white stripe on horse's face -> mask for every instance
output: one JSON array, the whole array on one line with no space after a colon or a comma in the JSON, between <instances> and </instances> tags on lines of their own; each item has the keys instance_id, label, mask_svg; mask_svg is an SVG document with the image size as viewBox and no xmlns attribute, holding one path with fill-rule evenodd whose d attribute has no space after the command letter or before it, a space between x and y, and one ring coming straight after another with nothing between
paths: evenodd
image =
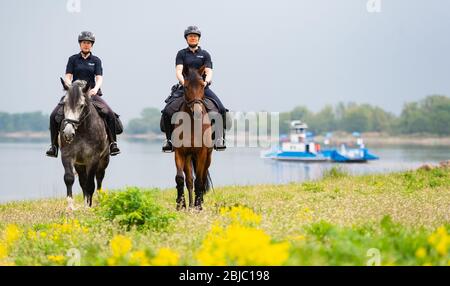
<instances>
[{"instance_id":1,"label":"white stripe on horse's face","mask_svg":"<svg viewBox=\"0 0 450 286\"><path fill-rule=\"evenodd\" d=\"M69 92L64 99L64 113L65 119L67 119L75 121L80 121L83 110L86 103L86 100L84 96L80 96L78 101L75 107L71 108L68 103L70 94ZM75 135L76 130L74 125L69 123L64 126L63 134L65 138L66 142L70 143L73 139Z\"/></svg>"},{"instance_id":2,"label":"white stripe on horse's face","mask_svg":"<svg viewBox=\"0 0 450 286\"><path fill-rule=\"evenodd\" d=\"M68 100L67 95L66 98L64 100L65 104L64 109L64 115L66 119L75 120L75 121L79 120L84 107L86 103L86 100L84 96L80 96L80 98L74 109L69 108L68 105Z\"/></svg>"}]
</instances>

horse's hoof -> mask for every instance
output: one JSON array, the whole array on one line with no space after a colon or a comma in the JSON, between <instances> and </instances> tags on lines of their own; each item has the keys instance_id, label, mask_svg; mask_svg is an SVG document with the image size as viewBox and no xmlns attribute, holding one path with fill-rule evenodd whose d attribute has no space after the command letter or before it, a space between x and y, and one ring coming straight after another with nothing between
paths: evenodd
<instances>
[{"instance_id":1,"label":"horse's hoof","mask_svg":"<svg viewBox=\"0 0 450 286\"><path fill-rule=\"evenodd\" d=\"M179 211L183 209L186 209L186 204L177 203L176 210Z\"/></svg>"},{"instance_id":2,"label":"horse's hoof","mask_svg":"<svg viewBox=\"0 0 450 286\"><path fill-rule=\"evenodd\" d=\"M70 214L77 210L77 208L73 206L68 206L66 209L66 213Z\"/></svg>"},{"instance_id":3,"label":"horse's hoof","mask_svg":"<svg viewBox=\"0 0 450 286\"><path fill-rule=\"evenodd\" d=\"M66 209L67 212L72 212L76 210L76 209L73 198L69 197L67 197L67 203L68 205Z\"/></svg>"}]
</instances>

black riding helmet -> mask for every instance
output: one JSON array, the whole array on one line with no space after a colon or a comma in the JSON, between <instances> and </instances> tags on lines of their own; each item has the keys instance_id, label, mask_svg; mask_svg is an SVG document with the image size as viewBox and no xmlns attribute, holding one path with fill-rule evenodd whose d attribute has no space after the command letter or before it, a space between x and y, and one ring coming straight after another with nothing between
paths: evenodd
<instances>
[{"instance_id":1,"label":"black riding helmet","mask_svg":"<svg viewBox=\"0 0 450 286\"><path fill-rule=\"evenodd\" d=\"M200 38L201 36L201 32L197 26L189 26L189 28L188 26L184 32L184 34L185 40L189 34L195 34L199 36Z\"/></svg>"},{"instance_id":2,"label":"black riding helmet","mask_svg":"<svg viewBox=\"0 0 450 286\"><path fill-rule=\"evenodd\" d=\"M90 41L93 45L95 42L95 36L92 32L88 31L83 31L79 34L78 38L78 42L81 43L83 41Z\"/></svg>"}]
</instances>

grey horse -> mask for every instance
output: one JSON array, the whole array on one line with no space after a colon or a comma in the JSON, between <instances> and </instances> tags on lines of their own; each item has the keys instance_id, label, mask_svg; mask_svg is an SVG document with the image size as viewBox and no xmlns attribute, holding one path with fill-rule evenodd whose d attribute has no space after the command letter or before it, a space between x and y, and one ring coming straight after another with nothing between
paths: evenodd
<instances>
[{"instance_id":1,"label":"grey horse","mask_svg":"<svg viewBox=\"0 0 450 286\"><path fill-rule=\"evenodd\" d=\"M74 169L76 170L83 193L85 205L92 207L92 198L95 191L95 178L97 181L97 190L101 189L103 179L105 175L105 171L109 163L109 145L104 121L100 116L94 106L88 94L89 87L85 81L77 80L71 84L67 83L61 77L61 82L66 93L63 100L64 106L64 119L61 125L59 140L60 140L62 164L65 170L64 179L67 189L67 194L68 210L75 210L72 194L72 187L75 180Z\"/></svg>"}]
</instances>

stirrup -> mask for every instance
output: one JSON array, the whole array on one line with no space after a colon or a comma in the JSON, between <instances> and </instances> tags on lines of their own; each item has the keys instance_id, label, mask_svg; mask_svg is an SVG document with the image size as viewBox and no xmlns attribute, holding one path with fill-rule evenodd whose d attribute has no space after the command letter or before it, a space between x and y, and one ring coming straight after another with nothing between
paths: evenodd
<instances>
[{"instance_id":1,"label":"stirrup","mask_svg":"<svg viewBox=\"0 0 450 286\"><path fill-rule=\"evenodd\" d=\"M115 156L121 153L120 149L118 147L116 142L112 142L109 146L110 156ZM111 150L111 146L114 144L117 150L113 151Z\"/></svg>"}]
</instances>

